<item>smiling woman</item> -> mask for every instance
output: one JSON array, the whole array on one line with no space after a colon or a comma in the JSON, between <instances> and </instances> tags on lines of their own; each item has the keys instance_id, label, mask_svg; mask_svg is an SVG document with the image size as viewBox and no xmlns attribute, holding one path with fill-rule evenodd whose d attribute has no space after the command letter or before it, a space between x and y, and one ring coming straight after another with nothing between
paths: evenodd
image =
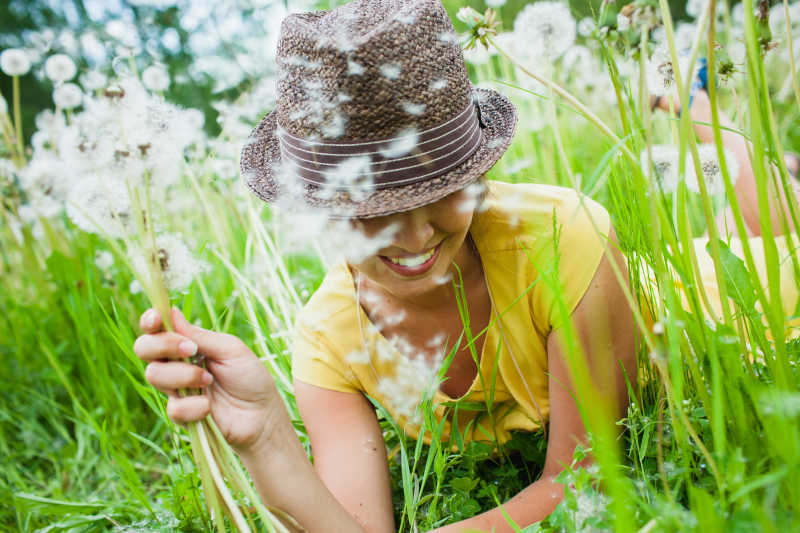
<instances>
[{"instance_id":1,"label":"smiling woman","mask_svg":"<svg viewBox=\"0 0 800 533\"><path fill-rule=\"evenodd\" d=\"M455 429L467 439L504 443L512 430L533 431L547 427L548 445L542 476L503 506L512 520L525 526L546 517L563 496L563 486L553 481L587 437L580 413L586 402L605 408L610 422L621 416L627 404L626 374L635 375L633 326L618 279L627 279L607 212L598 204L566 188L486 182L484 176L509 147L516 124L516 109L501 93L472 87L449 19L439 0L359 0L333 10L291 15L284 21L278 51L279 77L277 107L257 125L242 153L242 168L248 187L263 200L296 209L312 206L331 217L346 220L361 240L374 241L370 253L343 254L297 318L293 354L294 393L315 454L313 468L305 456L265 368L259 371L256 357L237 339L191 326L175 312L176 333L160 333L160 318L151 311L142 322L146 334L137 340L137 354L149 362L147 380L171 395L167 412L177 421L196 420L210 412L249 470L264 500L290 513L308 531L393 531L394 525L386 452L376 413L366 396L378 400L410 436L419 433L419 403L432 396L435 418L443 423L445 439ZM499 508L441 529L513 530ZM456 399L487 404L487 408L459 415L456 423L447 407ZM199 352L206 356L209 375L186 363L159 361L166 357L186 357ZM180 398L173 392L182 387L204 387L205 395ZM575 380L575 369L582 369L588 380Z\"/></svg>"}]
</instances>

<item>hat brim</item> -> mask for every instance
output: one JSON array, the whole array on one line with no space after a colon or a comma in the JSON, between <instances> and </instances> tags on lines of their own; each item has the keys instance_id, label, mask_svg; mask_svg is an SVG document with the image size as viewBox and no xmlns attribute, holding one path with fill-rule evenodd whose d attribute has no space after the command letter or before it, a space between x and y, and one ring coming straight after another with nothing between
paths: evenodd
<instances>
[{"instance_id":1,"label":"hat brim","mask_svg":"<svg viewBox=\"0 0 800 533\"><path fill-rule=\"evenodd\" d=\"M407 185L369 191L363 198L355 199L348 193L320 194L321 187L305 183L291 195L305 202L306 206L328 210L335 217L372 218L409 210L434 202L474 182L496 163L511 143L517 122L517 113L509 99L494 90L481 88L476 88L482 120L486 127L482 129L482 141L475 153L457 167L439 176ZM274 111L264 116L251 133L246 144L242 150L240 164L243 178L248 188L264 201L271 203L279 201L288 191L279 178L281 171L281 157L278 139L276 135L276 116Z\"/></svg>"}]
</instances>

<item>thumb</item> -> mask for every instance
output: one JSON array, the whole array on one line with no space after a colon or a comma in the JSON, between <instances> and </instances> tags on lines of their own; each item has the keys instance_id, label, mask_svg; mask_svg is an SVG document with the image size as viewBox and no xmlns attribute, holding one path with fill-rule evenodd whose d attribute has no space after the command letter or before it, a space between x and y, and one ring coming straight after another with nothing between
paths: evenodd
<instances>
[{"instance_id":1,"label":"thumb","mask_svg":"<svg viewBox=\"0 0 800 533\"><path fill-rule=\"evenodd\" d=\"M177 307L172 307L171 316L175 331L193 341L198 347L198 353L209 358L216 360L220 360L231 359L242 355L242 353L248 349L241 340L234 336L205 329L194 325L188 322L182 313Z\"/></svg>"}]
</instances>

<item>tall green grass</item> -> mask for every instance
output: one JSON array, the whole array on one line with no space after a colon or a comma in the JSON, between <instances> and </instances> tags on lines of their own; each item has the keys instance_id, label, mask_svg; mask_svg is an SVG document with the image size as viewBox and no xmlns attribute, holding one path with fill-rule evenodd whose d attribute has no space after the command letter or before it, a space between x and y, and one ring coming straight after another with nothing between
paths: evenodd
<instances>
[{"instance_id":1,"label":"tall green grass","mask_svg":"<svg viewBox=\"0 0 800 533\"><path fill-rule=\"evenodd\" d=\"M799 342L783 340L790 318L783 311L778 275L782 260L793 262L794 284L800 283L797 256L780 258L773 234L798 223L798 204L793 199L776 229L764 214L773 190L790 190L790 179L781 158L786 146L800 148L797 73L793 71L789 99L774 98L774 75L765 66L751 0L745 1L746 74L732 91L709 90L713 109L746 109L737 118L743 135L751 139L764 246L763 258L745 242L742 259L733 254L713 217L717 202L704 191L694 198L683 186L672 199L661 196L647 170L630 158L662 138L673 138L698 161L688 113L679 118L651 114L642 88L618 81L619 51L609 45L602 49L620 104L616 109L597 108L587 100L578 108L556 88L538 96L513 88L518 82L507 58L497 56L474 72L477 79L501 82L518 105L521 125L546 111L549 124L535 133L521 129L507 155L491 172L492 178L550 183L579 188L608 207L628 265L632 313L640 328L640 387L631 387L631 403L624 421L613 425L607 412L586 410L597 468L564 470L563 481L573 487L555 513L530 531L579 531L591 528L619 531L749 530L790 531L800 527L800 391L798 387ZM96 237L80 232L65 219L42 220L39 229L18 225L12 208L5 208L0 226L0 341L2 396L0 400L0 529L28 531L176 530L201 531L210 529L185 434L165 418L165 399L144 382L143 365L132 352L138 314L146 307L144 296L130 292L131 277L119 260L107 271L98 270L93 259L104 246ZM196 207L195 217L172 220L176 227L197 237L212 271L175 300L187 316L207 327L239 335L253 348L272 372L303 443L307 440L292 396L288 339L294 315L322 278L327 257L286 252L277 222L268 209L219 176L185 172L186 193ZM465 443L457 433L444 443L429 400L422 405L420 439L409 440L379 405L390 460L397 526L404 531L420 531L464 518L500 503L537 478L547 445L543 434L518 434L500 449L488 443ZM698 254L712 255L724 300L720 316L708 316L696 270ZM713 17L707 17L691 55L708 57L713 80L715 41L726 36ZM745 226L726 169L726 190L739 231ZM707 230L712 237L708 251L692 241ZM657 6L671 36L669 6L663 1ZM691 76L678 73L685 102ZM510 172L522 158L532 160L525 171ZM766 279L756 276L755 263L765 261ZM592 401L578 388L578 402L588 406ZM788 247L796 250L798 237L790 234ZM714 125L718 146L721 132L715 112ZM657 294L643 278L656 279ZM663 326L653 331L647 316Z\"/></svg>"}]
</instances>

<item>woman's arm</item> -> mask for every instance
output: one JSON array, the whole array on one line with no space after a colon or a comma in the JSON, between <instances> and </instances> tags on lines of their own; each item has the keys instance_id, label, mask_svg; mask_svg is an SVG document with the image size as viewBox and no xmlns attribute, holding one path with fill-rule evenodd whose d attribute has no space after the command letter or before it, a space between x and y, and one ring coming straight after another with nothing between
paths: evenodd
<instances>
[{"instance_id":1,"label":"woman's arm","mask_svg":"<svg viewBox=\"0 0 800 533\"><path fill-rule=\"evenodd\" d=\"M295 392L297 403L311 442L316 472L341 505L355 518L365 531L372 533L390 533L395 531L388 466L384 439L373 407L362 394L333 391L295 380Z\"/></svg>"},{"instance_id":2,"label":"woman's arm","mask_svg":"<svg viewBox=\"0 0 800 533\"><path fill-rule=\"evenodd\" d=\"M635 331L631 314L611 264L613 260L626 280L627 274L624 260L617 248L616 238L612 230L609 242L611 254L603 258L587 291L572 315L572 321L583 348L594 387L603 393L603 398L610 401L619 418L624 415L628 401L625 374L634 384L636 380ZM586 444L586 436L570 377L566 355L567 347L563 330L552 331L548 339L549 391L550 408L548 446L542 477L502 505L515 523L523 527L545 518L563 498L563 486L554 482L554 478L571 462L574 450L578 443ZM474 529L500 533L513 531L497 507L475 517L438 529L436 533L452 533Z\"/></svg>"}]
</instances>

